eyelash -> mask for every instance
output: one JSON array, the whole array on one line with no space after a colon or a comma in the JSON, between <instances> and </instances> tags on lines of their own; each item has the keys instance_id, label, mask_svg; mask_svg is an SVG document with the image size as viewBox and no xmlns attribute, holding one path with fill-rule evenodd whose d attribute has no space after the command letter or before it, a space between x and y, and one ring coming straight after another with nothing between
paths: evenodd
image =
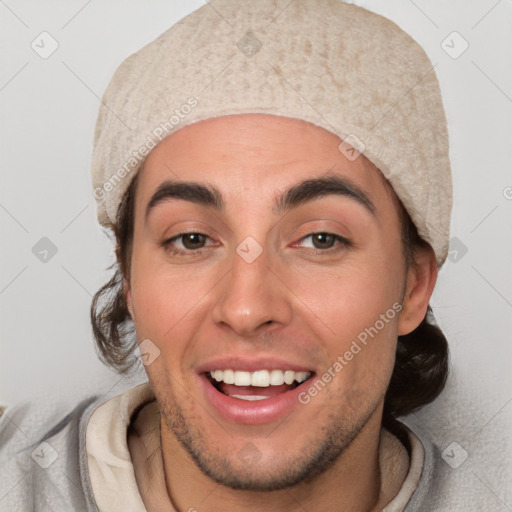
<instances>
[{"instance_id":1,"label":"eyelash","mask_svg":"<svg viewBox=\"0 0 512 512\"><path fill-rule=\"evenodd\" d=\"M307 249L317 255L327 255L352 246L352 243L347 239L339 235L332 233L321 231L311 233L305 236L298 241L301 242L316 235L326 235L334 237L334 241L339 243L331 247L325 249L311 248ZM199 235L210 240L209 236L199 232L186 232L177 235L163 242L164 248L172 254L180 256L189 256L202 254L207 247L203 247L195 249L180 249L173 246L171 243L188 235Z\"/></svg>"},{"instance_id":2,"label":"eyelash","mask_svg":"<svg viewBox=\"0 0 512 512\"><path fill-rule=\"evenodd\" d=\"M208 239L209 239L208 235L198 232L186 232L177 235L163 242L164 248L172 254L180 256L191 256L201 254L206 247L202 247L197 249L180 249L173 246L172 243L176 240L181 239L188 235L199 235Z\"/></svg>"},{"instance_id":3,"label":"eyelash","mask_svg":"<svg viewBox=\"0 0 512 512\"><path fill-rule=\"evenodd\" d=\"M331 247L325 249L313 248L307 249L315 254L322 255L328 255L341 250L352 246L352 243L347 239L337 234L328 232L321 231L311 233L301 238L299 242L303 242L303 241L316 235L325 235L334 237L334 241L338 243Z\"/></svg>"}]
</instances>

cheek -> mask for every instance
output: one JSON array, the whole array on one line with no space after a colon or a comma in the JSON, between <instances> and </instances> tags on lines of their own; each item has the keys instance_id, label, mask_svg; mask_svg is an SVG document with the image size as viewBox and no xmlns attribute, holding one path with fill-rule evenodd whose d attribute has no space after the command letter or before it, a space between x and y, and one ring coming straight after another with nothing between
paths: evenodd
<instances>
[{"instance_id":1,"label":"cheek","mask_svg":"<svg viewBox=\"0 0 512 512\"><path fill-rule=\"evenodd\" d=\"M355 261L330 269L309 267L308 272L289 269L287 277L302 305L299 315L305 322L304 328L314 330L316 338L323 340L327 355L325 370L335 374L333 389L338 389L337 394L342 393L348 401L355 403L365 397L373 397L374 401L381 397L387 387L395 359L398 321L401 305L399 301L402 276L396 265L393 272L386 270L386 263L375 260L370 263Z\"/></svg>"},{"instance_id":2,"label":"cheek","mask_svg":"<svg viewBox=\"0 0 512 512\"><path fill-rule=\"evenodd\" d=\"M373 326L380 316L390 310L389 315L396 323L395 312L400 299L403 276L397 266L387 265L385 261L376 261L368 262L355 259L330 268L310 265L306 268L291 267L283 268L281 274L302 303L304 314L308 311L317 318L317 323L324 325L325 332L346 339L355 337L366 328Z\"/></svg>"},{"instance_id":3,"label":"cheek","mask_svg":"<svg viewBox=\"0 0 512 512\"><path fill-rule=\"evenodd\" d=\"M326 319L336 334L324 339L329 356L326 371L336 375L329 400L333 402L339 400L355 411L361 409L361 404L365 404L369 407L375 406L384 396L387 389L394 365L396 349L398 312L392 306L384 308L384 304L367 300L365 309L350 304L343 310L333 311L332 318Z\"/></svg>"},{"instance_id":4,"label":"cheek","mask_svg":"<svg viewBox=\"0 0 512 512\"><path fill-rule=\"evenodd\" d=\"M184 266L170 266L161 252L141 245L134 250L132 262L131 287L132 301L135 315L135 322L139 339L149 338L162 347L172 342L174 348L178 346L179 340L187 338L186 334L192 334L194 329L198 324L198 318L205 316L204 305L204 299L215 284L215 273L207 269L188 269Z\"/></svg>"}]
</instances>

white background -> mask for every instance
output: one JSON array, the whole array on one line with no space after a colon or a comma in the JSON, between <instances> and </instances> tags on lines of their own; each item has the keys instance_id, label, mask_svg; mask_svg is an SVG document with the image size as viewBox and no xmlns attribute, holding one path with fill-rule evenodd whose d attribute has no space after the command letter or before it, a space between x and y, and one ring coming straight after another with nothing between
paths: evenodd
<instances>
[{"instance_id":1,"label":"white background","mask_svg":"<svg viewBox=\"0 0 512 512\"><path fill-rule=\"evenodd\" d=\"M0 202L1 243L0 304L0 404L6 405L48 394L62 397L73 390L110 386L120 380L96 358L89 320L90 298L111 274L105 270L114 261L112 244L97 225L89 171L94 124L101 97L116 67L126 58L204 2L149 0L29 1L1 0L0 5L0 155L1 173ZM498 437L500 445L491 447L497 455L511 453L512 407L512 171L512 2L508 0L385 0L365 0L353 2L391 18L422 45L437 68L449 124L454 190L452 233L467 249L467 253L444 264L431 305L452 349L452 373L445 393L418 416L435 433L441 446L457 441L469 452ZM60 46L48 59L42 59L30 46L43 30L49 32ZM464 53L454 60L440 45L454 30L470 45ZM45 264L32 253L32 248L42 237L50 238L58 252ZM489 494L490 498L512 510L512 492ZM447 44L459 50L463 40L451 34ZM491 490L492 482L479 475L481 484Z\"/></svg>"}]
</instances>

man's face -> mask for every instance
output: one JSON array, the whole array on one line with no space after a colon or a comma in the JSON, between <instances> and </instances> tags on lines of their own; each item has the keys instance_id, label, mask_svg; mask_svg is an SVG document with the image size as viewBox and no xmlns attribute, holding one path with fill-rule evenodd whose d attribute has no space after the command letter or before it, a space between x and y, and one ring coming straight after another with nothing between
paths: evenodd
<instances>
[{"instance_id":1,"label":"man's face","mask_svg":"<svg viewBox=\"0 0 512 512\"><path fill-rule=\"evenodd\" d=\"M400 322L397 310L403 298L407 274L404 261L399 216L390 188L377 169L362 156L351 162L338 149L340 139L325 130L301 121L265 115L243 115L217 118L188 126L170 136L153 150L139 176L136 195L134 239L127 298L139 339L160 356L145 367L166 424L162 431L163 449L193 459L203 472L219 482L235 488L266 490L296 484L329 468L365 429L379 430L384 397L392 371ZM152 199L165 182L175 185L193 184L213 190L217 204L199 188L177 187ZM283 378L309 379L299 385L279 384ZM319 193L319 180L325 180L323 193ZM247 378L262 386L246 386ZM300 186L297 194L286 192Z\"/></svg>"}]
</instances>

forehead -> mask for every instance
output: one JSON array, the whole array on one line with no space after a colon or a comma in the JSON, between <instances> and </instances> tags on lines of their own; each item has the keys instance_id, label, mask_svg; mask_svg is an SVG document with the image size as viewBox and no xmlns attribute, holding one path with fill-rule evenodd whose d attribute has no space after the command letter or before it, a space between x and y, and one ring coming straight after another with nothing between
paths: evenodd
<instances>
[{"instance_id":1,"label":"forehead","mask_svg":"<svg viewBox=\"0 0 512 512\"><path fill-rule=\"evenodd\" d=\"M210 184L221 191L224 201L249 200L257 196L260 201L266 197L270 200L275 199L277 193L303 180L324 177L341 177L363 190L380 209L395 202L396 196L390 185L377 168L362 155L351 161L339 149L341 139L334 134L304 121L270 115L246 114L215 118L192 124L168 136L151 152L138 176L137 194L139 206L147 204L155 190L165 181L184 181Z\"/></svg>"}]
</instances>

